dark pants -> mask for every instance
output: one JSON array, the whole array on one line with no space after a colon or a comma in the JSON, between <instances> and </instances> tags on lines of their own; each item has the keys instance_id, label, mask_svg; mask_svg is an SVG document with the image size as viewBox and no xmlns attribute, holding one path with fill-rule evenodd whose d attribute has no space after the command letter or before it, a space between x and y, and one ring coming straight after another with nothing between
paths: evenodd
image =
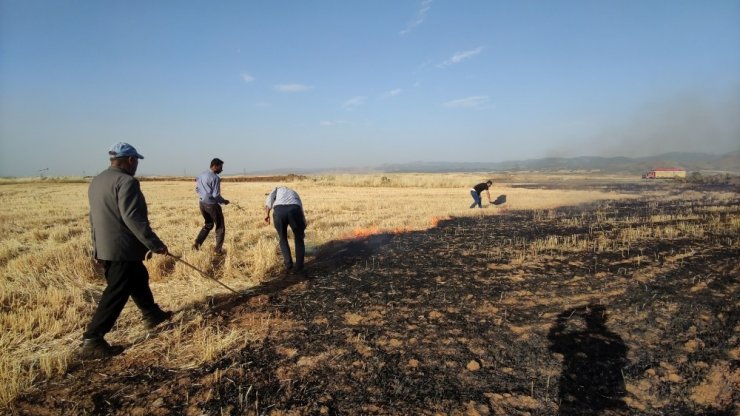
<instances>
[{"instance_id":1,"label":"dark pants","mask_svg":"<svg viewBox=\"0 0 740 416\"><path fill-rule=\"evenodd\" d=\"M104 261L105 276L107 285L98 304L97 308L84 334L84 339L101 338L111 330L130 296L143 314L145 319L161 311L159 307L154 301L153 295L149 286L149 274L142 261Z\"/></svg>"},{"instance_id":2,"label":"dark pants","mask_svg":"<svg viewBox=\"0 0 740 416\"><path fill-rule=\"evenodd\" d=\"M290 249L287 238L287 230L289 225L294 235L296 256L295 267L298 271L303 270L305 253L304 234L306 226L302 209L299 205L278 205L273 208L273 222L278 234L281 252L283 257L283 261L286 268L292 269L293 265Z\"/></svg>"},{"instance_id":3,"label":"dark pants","mask_svg":"<svg viewBox=\"0 0 740 416\"><path fill-rule=\"evenodd\" d=\"M480 208L482 208L481 200L480 196L475 190L471 190L471 195L474 201L473 204L471 204L470 208L474 208L476 205Z\"/></svg>"},{"instance_id":4,"label":"dark pants","mask_svg":"<svg viewBox=\"0 0 740 416\"><path fill-rule=\"evenodd\" d=\"M205 204L201 202L199 203L200 211L205 221L205 223L195 241L199 246L202 245L211 230L215 227L216 244L215 248L217 251L222 249L225 233L225 226L223 214L221 206L218 204Z\"/></svg>"}]
</instances>

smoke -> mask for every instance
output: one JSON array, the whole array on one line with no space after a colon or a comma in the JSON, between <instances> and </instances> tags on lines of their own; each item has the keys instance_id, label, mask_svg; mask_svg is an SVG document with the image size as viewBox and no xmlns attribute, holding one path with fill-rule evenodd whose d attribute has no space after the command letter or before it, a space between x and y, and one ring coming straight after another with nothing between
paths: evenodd
<instances>
[{"instance_id":1,"label":"smoke","mask_svg":"<svg viewBox=\"0 0 740 416\"><path fill-rule=\"evenodd\" d=\"M630 119L614 127L606 129L591 141L591 147L601 156L617 156L640 157L670 152L699 152L713 154L720 154L740 149L740 87L725 93L719 98L712 99L705 94L695 92L676 95L665 99L655 101L645 106Z\"/></svg>"}]
</instances>

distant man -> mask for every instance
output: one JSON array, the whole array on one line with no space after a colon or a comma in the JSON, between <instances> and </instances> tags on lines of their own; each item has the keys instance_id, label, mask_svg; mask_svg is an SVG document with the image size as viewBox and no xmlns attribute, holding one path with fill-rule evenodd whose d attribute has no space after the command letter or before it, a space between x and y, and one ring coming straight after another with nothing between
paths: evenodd
<instances>
[{"instance_id":1,"label":"distant man","mask_svg":"<svg viewBox=\"0 0 740 416\"><path fill-rule=\"evenodd\" d=\"M220 204L228 205L229 201L225 199L221 196L220 185L221 181L219 175L223 170L223 166L224 162L218 158L213 158L210 164L210 168L199 175L196 179L196 191L199 197L199 208L205 222L192 247L195 250L199 250L211 230L215 227L216 244L214 249L214 253L219 254L223 253L223 245L225 234L225 226L223 213Z\"/></svg>"},{"instance_id":2,"label":"distant man","mask_svg":"<svg viewBox=\"0 0 740 416\"><path fill-rule=\"evenodd\" d=\"M265 223L270 224L270 210L273 210L273 222L278 234L280 247L285 268L288 272L302 273L304 266L305 247L304 242L304 235L307 223L299 195L293 190L287 187L279 186L272 190L268 195L265 202ZM287 238L287 229L289 225L294 235L296 256L295 267L291 257L291 253Z\"/></svg>"},{"instance_id":3,"label":"distant man","mask_svg":"<svg viewBox=\"0 0 740 416\"><path fill-rule=\"evenodd\" d=\"M94 262L103 265L107 284L93 316L84 333L80 356L84 359L104 358L120 354L125 348L109 345L104 337L112 328L129 298L133 299L137 307L141 310L146 327L150 329L169 319L173 313L163 311L155 302L149 284L149 274L143 263L147 251L163 254L169 253L167 247L152 230L148 218L147 205L138 180L134 178L138 165L138 160L143 158L131 144L118 142L109 149L110 167L93 178L88 191Z\"/></svg>"},{"instance_id":4,"label":"distant man","mask_svg":"<svg viewBox=\"0 0 740 416\"><path fill-rule=\"evenodd\" d=\"M489 190L492 184L492 180L488 180L488 181L484 183L480 183L474 186L470 191L472 197L474 201L470 206L470 208L474 208L476 205L480 208L482 208L481 199L480 195L484 191L486 192L487 198L490 204L491 202L490 194Z\"/></svg>"}]
</instances>

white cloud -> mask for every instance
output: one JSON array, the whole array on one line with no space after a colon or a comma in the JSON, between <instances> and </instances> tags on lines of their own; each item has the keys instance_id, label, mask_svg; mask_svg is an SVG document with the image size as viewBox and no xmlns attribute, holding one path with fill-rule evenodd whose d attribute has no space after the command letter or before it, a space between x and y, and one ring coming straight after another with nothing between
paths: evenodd
<instances>
[{"instance_id":1,"label":"white cloud","mask_svg":"<svg viewBox=\"0 0 740 416\"><path fill-rule=\"evenodd\" d=\"M457 99L444 103L444 107L455 108L481 108L490 101L488 96L472 96L469 97Z\"/></svg>"},{"instance_id":2,"label":"white cloud","mask_svg":"<svg viewBox=\"0 0 740 416\"><path fill-rule=\"evenodd\" d=\"M401 36L405 35L409 33L418 26L422 24L426 18L426 14L431 8L431 4L433 0L422 0L416 14L414 19L406 26L406 28L399 32Z\"/></svg>"},{"instance_id":3,"label":"white cloud","mask_svg":"<svg viewBox=\"0 0 740 416\"><path fill-rule=\"evenodd\" d=\"M314 89L315 87L301 84L279 84L274 86L275 90L279 92L285 92L289 93L300 92L304 92L309 91Z\"/></svg>"},{"instance_id":4,"label":"white cloud","mask_svg":"<svg viewBox=\"0 0 740 416\"><path fill-rule=\"evenodd\" d=\"M242 80L246 83L249 83L254 81L254 77L251 75L245 72L246 73L242 73L241 76Z\"/></svg>"},{"instance_id":5,"label":"white cloud","mask_svg":"<svg viewBox=\"0 0 740 416\"><path fill-rule=\"evenodd\" d=\"M362 96L355 96L346 101L342 106L346 109L350 109L355 108L363 104L367 98L368 97Z\"/></svg>"},{"instance_id":6,"label":"white cloud","mask_svg":"<svg viewBox=\"0 0 740 416\"><path fill-rule=\"evenodd\" d=\"M391 90L384 92L381 96L382 99L386 99L394 97L398 95L402 92L402 89L395 89Z\"/></svg>"},{"instance_id":7,"label":"white cloud","mask_svg":"<svg viewBox=\"0 0 740 416\"><path fill-rule=\"evenodd\" d=\"M433 61L432 60L428 60L419 64L414 73L416 73L432 65L433 63Z\"/></svg>"},{"instance_id":8,"label":"white cloud","mask_svg":"<svg viewBox=\"0 0 740 416\"><path fill-rule=\"evenodd\" d=\"M438 65L438 67L443 67L452 65L460 63L464 60L469 59L479 54L485 47L481 46L472 50L457 52L450 58Z\"/></svg>"},{"instance_id":9,"label":"white cloud","mask_svg":"<svg viewBox=\"0 0 740 416\"><path fill-rule=\"evenodd\" d=\"M322 127L323 126L329 127L346 123L346 121L342 120L327 120L326 121L322 121L319 123Z\"/></svg>"}]
</instances>

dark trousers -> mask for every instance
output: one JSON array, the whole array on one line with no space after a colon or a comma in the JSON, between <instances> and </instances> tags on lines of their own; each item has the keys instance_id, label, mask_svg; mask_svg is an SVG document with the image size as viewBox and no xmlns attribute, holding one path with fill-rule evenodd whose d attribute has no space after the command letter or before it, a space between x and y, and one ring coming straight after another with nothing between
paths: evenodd
<instances>
[{"instance_id":1,"label":"dark trousers","mask_svg":"<svg viewBox=\"0 0 740 416\"><path fill-rule=\"evenodd\" d=\"M283 262L286 268L291 269L293 266L290 249L287 238L287 230L289 225L294 235L295 241L296 260L295 263L296 270L303 270L305 253L304 234L306 226L302 208L298 205L278 205L273 208L273 222L278 234L280 247L283 258Z\"/></svg>"},{"instance_id":2,"label":"dark trousers","mask_svg":"<svg viewBox=\"0 0 740 416\"><path fill-rule=\"evenodd\" d=\"M205 204L201 202L199 203L200 211L205 221L205 223L195 241L198 245L202 245L211 230L215 227L216 244L215 249L218 250L222 248L225 235L225 225L224 218L221 206L218 204Z\"/></svg>"},{"instance_id":3,"label":"dark trousers","mask_svg":"<svg viewBox=\"0 0 740 416\"><path fill-rule=\"evenodd\" d=\"M111 330L130 296L146 318L162 310L154 301L153 295L149 286L149 274L142 261L104 261L105 276L107 285L98 304L97 308L84 334L84 339L101 338Z\"/></svg>"}]
</instances>

